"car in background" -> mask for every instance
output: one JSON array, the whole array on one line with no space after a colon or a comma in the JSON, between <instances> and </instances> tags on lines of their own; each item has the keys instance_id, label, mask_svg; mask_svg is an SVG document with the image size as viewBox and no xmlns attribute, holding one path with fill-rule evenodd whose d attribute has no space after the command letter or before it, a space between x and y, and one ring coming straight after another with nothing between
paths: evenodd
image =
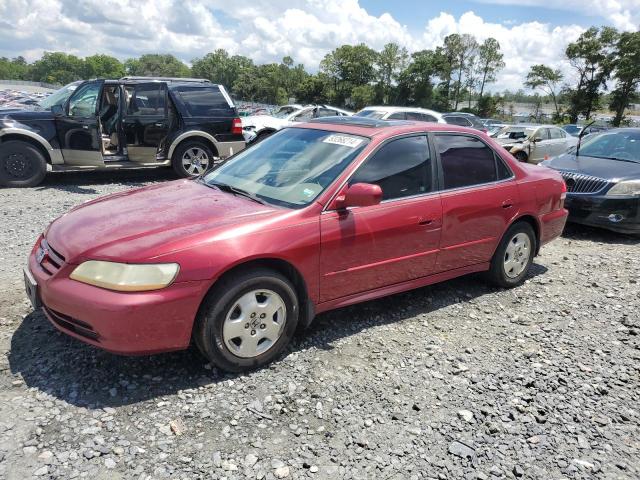
<instances>
[{"instance_id":1,"label":"car in background","mask_svg":"<svg viewBox=\"0 0 640 480\"><path fill-rule=\"evenodd\" d=\"M42 101L39 111L20 111L12 110L0 112L0 185L12 187L28 187L37 185L43 180L49 168L53 171L142 168L172 166L177 174L184 177L200 175L213 165L216 159L225 158L243 149L245 144L236 108L223 86L201 79L150 77L124 77L118 80L98 79L69 85Z\"/></svg>"},{"instance_id":2,"label":"car in background","mask_svg":"<svg viewBox=\"0 0 640 480\"><path fill-rule=\"evenodd\" d=\"M494 126L499 125L504 125L504 122L500 120L494 119L483 119L481 118L480 120L484 126L488 129L489 129Z\"/></svg>"},{"instance_id":3,"label":"car in background","mask_svg":"<svg viewBox=\"0 0 640 480\"><path fill-rule=\"evenodd\" d=\"M446 122L443 115L436 111L420 108L405 107L385 106L368 106L356 113L355 116L375 119L388 120L404 120L419 121L445 124Z\"/></svg>"},{"instance_id":4,"label":"car in background","mask_svg":"<svg viewBox=\"0 0 640 480\"><path fill-rule=\"evenodd\" d=\"M548 158L554 157L563 153L576 144L578 140L568 134L562 129L553 125L542 125L518 124L505 127L493 135L496 141L500 144L520 161L536 164Z\"/></svg>"},{"instance_id":5,"label":"car in background","mask_svg":"<svg viewBox=\"0 0 640 480\"><path fill-rule=\"evenodd\" d=\"M561 128L571 135L575 137L579 137L585 135L607 131L611 128L609 126L590 124L585 127L579 125L573 124L563 125Z\"/></svg>"},{"instance_id":6,"label":"car in background","mask_svg":"<svg viewBox=\"0 0 640 480\"><path fill-rule=\"evenodd\" d=\"M449 124L471 128L476 129L482 131L486 133L488 129L476 115L470 113L460 112L452 112L443 114L444 121Z\"/></svg>"},{"instance_id":7,"label":"car in background","mask_svg":"<svg viewBox=\"0 0 640 480\"><path fill-rule=\"evenodd\" d=\"M286 105L278 109L271 115L256 115L244 117L241 119L243 131L246 138L253 142L260 141L275 132L287 126L290 126L296 123L305 122L318 118L337 116L352 116L353 112L335 107L323 105L310 105L303 107L297 109L298 105Z\"/></svg>"},{"instance_id":8,"label":"car in background","mask_svg":"<svg viewBox=\"0 0 640 480\"><path fill-rule=\"evenodd\" d=\"M620 128L610 130L582 139L580 146L572 151L543 162L544 166L557 170L563 177L567 186L566 207L569 211L569 221L608 229L617 232L640 235L640 128Z\"/></svg>"},{"instance_id":9,"label":"car in background","mask_svg":"<svg viewBox=\"0 0 640 480\"><path fill-rule=\"evenodd\" d=\"M390 122L363 117L333 116L286 128L242 151L200 178L167 182L87 202L53 221L36 241L24 272L26 289L35 308L41 306L49 321L60 331L99 348L122 354L144 354L189 348L192 343L221 370L242 371L260 367L279 357L299 327L307 327L319 313L485 270L494 284L508 289L524 283L540 247L562 234L567 214L563 206L565 184L557 171L520 164L487 136L471 129L423 122Z\"/></svg>"}]
</instances>

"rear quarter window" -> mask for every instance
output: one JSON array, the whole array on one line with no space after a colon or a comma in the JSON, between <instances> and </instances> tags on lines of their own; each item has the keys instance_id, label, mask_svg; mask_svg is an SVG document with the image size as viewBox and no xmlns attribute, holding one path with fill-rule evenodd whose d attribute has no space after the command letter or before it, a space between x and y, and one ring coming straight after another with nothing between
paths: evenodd
<instances>
[{"instance_id":1,"label":"rear quarter window","mask_svg":"<svg viewBox=\"0 0 640 480\"><path fill-rule=\"evenodd\" d=\"M214 116L220 114L221 110L228 111L232 108L228 103L224 96L217 86L205 87L177 86L175 91L183 102L189 114L194 117L199 117Z\"/></svg>"}]
</instances>

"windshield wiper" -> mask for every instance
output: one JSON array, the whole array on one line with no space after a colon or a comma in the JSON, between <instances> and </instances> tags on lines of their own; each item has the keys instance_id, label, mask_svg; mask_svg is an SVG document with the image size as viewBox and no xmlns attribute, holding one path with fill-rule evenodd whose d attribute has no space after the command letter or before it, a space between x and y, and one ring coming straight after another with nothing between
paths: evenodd
<instances>
[{"instance_id":1,"label":"windshield wiper","mask_svg":"<svg viewBox=\"0 0 640 480\"><path fill-rule=\"evenodd\" d=\"M595 158L613 160L626 162L633 163L637 163L639 162L631 159L627 159L615 157L605 156L594 156L591 158Z\"/></svg>"},{"instance_id":2,"label":"windshield wiper","mask_svg":"<svg viewBox=\"0 0 640 480\"><path fill-rule=\"evenodd\" d=\"M228 192L237 195L243 196L263 205L267 203L255 195L247 191L227 184L214 182L215 183L207 184L208 186L212 186L217 188L222 191Z\"/></svg>"}]
</instances>

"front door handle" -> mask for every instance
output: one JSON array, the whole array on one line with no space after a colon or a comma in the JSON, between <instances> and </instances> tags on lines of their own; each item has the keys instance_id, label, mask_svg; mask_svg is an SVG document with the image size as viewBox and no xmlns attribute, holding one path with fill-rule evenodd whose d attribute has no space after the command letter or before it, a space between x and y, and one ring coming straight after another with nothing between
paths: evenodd
<instances>
[{"instance_id":1,"label":"front door handle","mask_svg":"<svg viewBox=\"0 0 640 480\"><path fill-rule=\"evenodd\" d=\"M156 128L157 127L162 127L166 125L163 123L155 123Z\"/></svg>"},{"instance_id":2,"label":"front door handle","mask_svg":"<svg viewBox=\"0 0 640 480\"><path fill-rule=\"evenodd\" d=\"M89 126L87 125L83 125L82 128L85 129L89 129Z\"/></svg>"},{"instance_id":3,"label":"front door handle","mask_svg":"<svg viewBox=\"0 0 640 480\"><path fill-rule=\"evenodd\" d=\"M511 200L506 200L502 202L501 206L505 209L511 208L513 205L513 201Z\"/></svg>"},{"instance_id":4,"label":"front door handle","mask_svg":"<svg viewBox=\"0 0 640 480\"><path fill-rule=\"evenodd\" d=\"M433 223L433 220L431 219L422 219L417 223L422 226L429 225Z\"/></svg>"}]
</instances>

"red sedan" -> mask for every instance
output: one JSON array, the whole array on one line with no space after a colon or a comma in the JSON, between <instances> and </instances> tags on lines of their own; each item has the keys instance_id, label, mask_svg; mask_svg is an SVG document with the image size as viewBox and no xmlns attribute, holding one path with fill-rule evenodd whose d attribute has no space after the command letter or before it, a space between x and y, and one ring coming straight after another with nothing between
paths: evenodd
<instances>
[{"instance_id":1,"label":"red sedan","mask_svg":"<svg viewBox=\"0 0 640 480\"><path fill-rule=\"evenodd\" d=\"M505 288L521 285L539 248L562 233L566 219L564 182L558 173L546 168L519 163L493 140L478 131L447 125L335 117L287 128L244 151L199 179L176 181L110 195L79 206L53 222L34 246L25 275L28 294L58 329L78 339L115 353L140 354L186 349L193 341L205 356L222 369L238 371L262 366L278 356L299 326L307 326L317 313L439 282L473 272L487 271L491 281Z\"/></svg>"}]
</instances>

